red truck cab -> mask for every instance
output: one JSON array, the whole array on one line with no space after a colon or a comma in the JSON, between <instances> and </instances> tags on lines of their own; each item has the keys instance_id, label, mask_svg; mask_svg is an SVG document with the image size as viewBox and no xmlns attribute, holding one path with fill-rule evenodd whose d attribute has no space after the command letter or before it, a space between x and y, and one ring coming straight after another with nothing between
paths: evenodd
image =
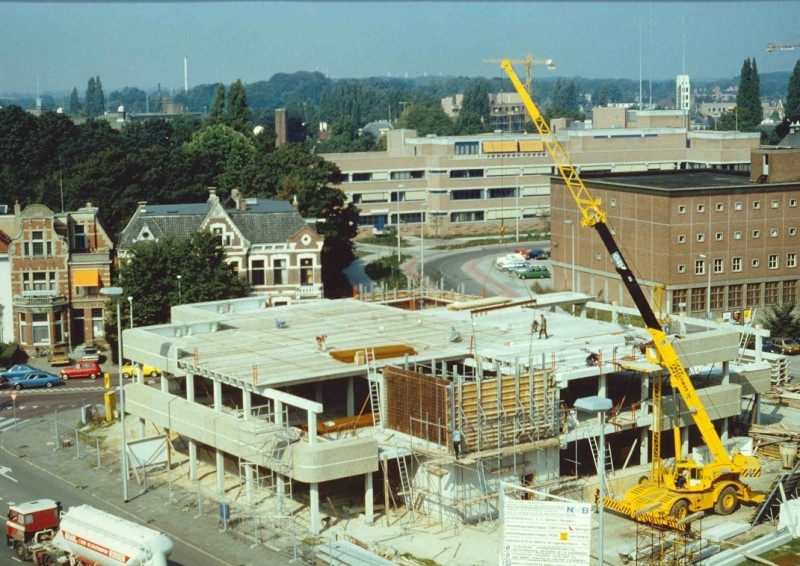
<instances>
[{"instance_id":1,"label":"red truck cab","mask_svg":"<svg viewBox=\"0 0 800 566\"><path fill-rule=\"evenodd\" d=\"M36 539L41 542L42 538L49 539L56 533L59 525L62 509L61 503L50 499L43 499L19 504L10 504L7 519L6 538L7 546L13 547L16 555L21 559L25 559L28 555L28 545ZM43 533L38 538L37 533Z\"/></svg>"},{"instance_id":2,"label":"red truck cab","mask_svg":"<svg viewBox=\"0 0 800 566\"><path fill-rule=\"evenodd\" d=\"M97 361L82 360L69 367L65 368L60 371L60 376L65 380L73 378L83 378L88 377L92 379L95 379L102 376L102 371Z\"/></svg>"}]
</instances>

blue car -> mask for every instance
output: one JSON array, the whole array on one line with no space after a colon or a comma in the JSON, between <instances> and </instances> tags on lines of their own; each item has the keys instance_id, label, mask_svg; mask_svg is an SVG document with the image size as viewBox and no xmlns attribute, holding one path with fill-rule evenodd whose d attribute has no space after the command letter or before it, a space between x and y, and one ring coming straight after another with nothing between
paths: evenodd
<instances>
[{"instance_id":1,"label":"blue car","mask_svg":"<svg viewBox=\"0 0 800 566\"><path fill-rule=\"evenodd\" d=\"M10 380L20 377L24 376L31 372L37 372L41 370L25 364L17 364L0 373L0 377Z\"/></svg>"},{"instance_id":2,"label":"blue car","mask_svg":"<svg viewBox=\"0 0 800 566\"><path fill-rule=\"evenodd\" d=\"M34 371L15 379L9 380L9 386L16 390L20 390L24 388L36 388L43 387L50 388L56 385L62 384L62 380L60 377L44 371Z\"/></svg>"}]
</instances>

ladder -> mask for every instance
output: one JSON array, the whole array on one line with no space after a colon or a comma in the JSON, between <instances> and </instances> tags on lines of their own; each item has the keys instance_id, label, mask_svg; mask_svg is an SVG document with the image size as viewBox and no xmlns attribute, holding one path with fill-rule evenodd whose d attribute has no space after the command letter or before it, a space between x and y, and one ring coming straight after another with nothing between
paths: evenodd
<instances>
[{"instance_id":1,"label":"ladder","mask_svg":"<svg viewBox=\"0 0 800 566\"><path fill-rule=\"evenodd\" d=\"M414 501L412 487L407 464L405 457L398 454L397 460L402 492L401 493L406 503L406 507L410 510L413 519L415 518Z\"/></svg>"},{"instance_id":2,"label":"ladder","mask_svg":"<svg viewBox=\"0 0 800 566\"><path fill-rule=\"evenodd\" d=\"M744 331L741 336L739 347L739 354L736 363L741 363L743 356L746 351L746 347L751 337L753 336L752 331L753 326L752 325L755 318L756 312L756 308L752 309L749 321L745 322ZM755 352L755 343L753 346Z\"/></svg>"},{"instance_id":3,"label":"ladder","mask_svg":"<svg viewBox=\"0 0 800 566\"><path fill-rule=\"evenodd\" d=\"M607 497L615 497L608 478L609 474L613 474L614 470L612 453L608 450L605 450L605 462L602 464L604 468L604 492ZM598 437L592 436L587 437L596 469L599 476L601 463L599 461L599 448L597 438Z\"/></svg>"},{"instance_id":4,"label":"ladder","mask_svg":"<svg viewBox=\"0 0 800 566\"><path fill-rule=\"evenodd\" d=\"M368 368L368 377L370 404L372 413L373 427L383 429L381 407L381 388L382 376L377 371L374 365L374 350L365 350L365 358Z\"/></svg>"}]
</instances>

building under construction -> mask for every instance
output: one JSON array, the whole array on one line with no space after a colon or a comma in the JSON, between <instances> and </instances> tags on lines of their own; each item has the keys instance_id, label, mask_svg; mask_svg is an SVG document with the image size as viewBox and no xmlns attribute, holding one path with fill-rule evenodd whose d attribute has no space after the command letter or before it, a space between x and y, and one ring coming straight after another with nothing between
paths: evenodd
<instances>
[{"instance_id":1,"label":"building under construction","mask_svg":"<svg viewBox=\"0 0 800 566\"><path fill-rule=\"evenodd\" d=\"M160 388L145 384L142 376L125 387L126 412L186 440L190 480L196 480L199 458L216 467L216 493L224 499L226 475L238 474L245 489L247 513L279 513L289 503L309 509L308 533L318 534L325 524L320 498L346 499L372 523L379 505L399 506L449 525L498 517L500 482L587 499L595 488L585 479L605 465L611 493L634 484L652 459L653 383L664 378L662 368L646 361L647 333L630 325L625 312L615 312L613 323L594 319L588 297L570 293L556 293L529 300L448 298L435 307L403 299L404 308L358 299L316 301L273 308L261 297L173 307L171 324L123 331L124 357L164 369ZM734 442L732 425L741 417L741 397L759 395L770 387L772 366L764 360L747 363L740 358L740 327L727 326L676 338L676 347L724 441ZM690 432L691 418L666 384L662 392L660 430L682 426L682 452L688 453L699 441ZM610 455L605 462L597 462L598 421L595 415L581 415L572 408L577 398L601 394L614 402L605 426ZM563 309L580 302L584 307L582 317L570 316ZM462 437L458 459L453 437ZM667 458L673 447L655 447Z\"/></svg>"}]
</instances>

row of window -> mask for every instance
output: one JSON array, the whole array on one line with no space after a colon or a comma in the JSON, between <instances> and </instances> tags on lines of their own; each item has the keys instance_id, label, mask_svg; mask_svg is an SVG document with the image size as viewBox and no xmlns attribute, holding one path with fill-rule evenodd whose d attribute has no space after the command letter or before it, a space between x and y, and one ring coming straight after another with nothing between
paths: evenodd
<instances>
[{"instance_id":1,"label":"row of window","mask_svg":"<svg viewBox=\"0 0 800 566\"><path fill-rule=\"evenodd\" d=\"M284 285L289 284L288 278L287 259L273 259L271 267L267 268L265 260L252 260L250 271L250 282L252 286L263 286L268 284L268 271L272 272L272 285ZM314 284L314 263L312 258L300 258L300 285L306 286Z\"/></svg>"},{"instance_id":2,"label":"row of window","mask_svg":"<svg viewBox=\"0 0 800 566\"><path fill-rule=\"evenodd\" d=\"M743 269L743 257L731 257L731 272L741 272ZM780 269L780 259L779 254L770 254L768 257L768 269ZM706 268L706 260L702 259L697 259L694 268L695 275L704 275L707 273ZM785 268L797 268L797 253L793 252L786 254ZM724 259L713 259L713 274L719 274L724 273ZM751 267L756 268L760 267L760 260L754 257L751 261ZM685 264L678 264L678 273L685 273L686 269Z\"/></svg>"},{"instance_id":3,"label":"row of window","mask_svg":"<svg viewBox=\"0 0 800 566\"><path fill-rule=\"evenodd\" d=\"M761 229L753 229L751 235L753 239L761 239ZM779 228L772 228L770 231L770 237L775 238L779 237L780 233ZM739 230L733 232L733 240L741 240L743 236L743 232ZM797 235L797 227L791 227L786 231L791 238ZM724 232L715 232L715 241L724 241ZM705 242L705 233L698 233L696 236L696 242ZM687 242L687 236L682 234L678 236L678 243L683 244Z\"/></svg>"},{"instance_id":4,"label":"row of window","mask_svg":"<svg viewBox=\"0 0 800 566\"><path fill-rule=\"evenodd\" d=\"M477 189L468 189L450 190L449 197L451 201L477 200L496 199L509 199L518 198L519 191L517 187L498 187L500 188ZM368 203L372 204L406 202L412 202L411 200L407 200L405 192L391 191L388 201L385 197L379 199L371 200L366 200L370 194L352 193L351 198L354 204ZM415 199L420 202L424 202L424 199Z\"/></svg>"},{"instance_id":5,"label":"row of window","mask_svg":"<svg viewBox=\"0 0 800 566\"><path fill-rule=\"evenodd\" d=\"M776 209L780 207L780 199L773 199L770 203L771 209ZM696 209L696 213L704 213L706 209L706 204L697 204ZM678 205L678 214L686 214L688 210L687 205ZM739 211L743 210L744 206L743 202L739 201L734 203L734 210ZM755 210L761 209L761 200L754 200L751 207ZM725 208L724 203L716 203L715 208L717 212L724 212ZM789 199L789 207L793 208L798 206L798 199L794 198Z\"/></svg>"},{"instance_id":6,"label":"row of window","mask_svg":"<svg viewBox=\"0 0 800 566\"><path fill-rule=\"evenodd\" d=\"M711 287L710 301L707 297L707 288L703 287L692 289L679 289L672 292L673 309L679 310L688 305L692 312L705 312L708 304L713 311L746 307L768 306L783 303L796 303L798 299L798 280L791 281L773 281L761 283L753 283Z\"/></svg>"}]
</instances>

